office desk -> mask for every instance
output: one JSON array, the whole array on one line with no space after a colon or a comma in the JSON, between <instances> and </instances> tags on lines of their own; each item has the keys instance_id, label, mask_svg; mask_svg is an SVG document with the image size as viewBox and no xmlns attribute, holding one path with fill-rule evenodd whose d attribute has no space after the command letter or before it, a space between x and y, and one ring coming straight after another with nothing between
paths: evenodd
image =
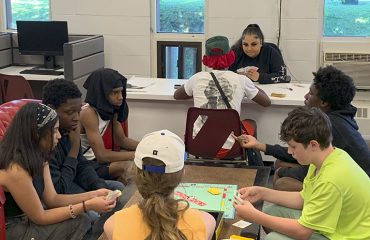
<instances>
[{"instance_id":1,"label":"office desk","mask_svg":"<svg viewBox=\"0 0 370 240\"><path fill-rule=\"evenodd\" d=\"M185 165L185 173L182 182L196 182L201 183L224 184L236 184L240 188L251 186L266 186L271 168L266 167L244 168L216 167L201 166ZM234 223L242 219L236 216L235 219L226 219L222 228L219 239L229 238L231 234L244 235L248 233L248 237L256 238L259 233L259 226L255 224L252 224L242 231L241 229L232 225ZM141 195L136 191L129 201L125 206L125 208L137 203L141 199ZM256 208L261 209L263 202L259 202L255 204ZM98 240L105 240L106 238L104 234Z\"/></svg>"},{"instance_id":2,"label":"office desk","mask_svg":"<svg viewBox=\"0 0 370 240\"><path fill-rule=\"evenodd\" d=\"M127 89L127 101L130 108L129 119L129 137L140 140L146 133L162 129L167 129L175 133L181 137L185 132L185 126L187 109L193 105L193 100L175 100L173 96L175 84L183 84L187 80L168 79L131 77L128 82L134 85L143 81L143 86L148 86L142 89ZM249 118L255 120L258 126L258 138L263 142L275 144L280 143L279 136L280 125L287 115L287 113L297 106L304 105L304 95L308 92L309 84L280 83L280 84L257 85L262 89L270 96L272 92L281 93L285 93L286 97L283 98L271 97L272 105L266 108L260 106L248 100L242 103L241 114L242 119ZM263 159L272 161L275 159L266 155Z\"/></svg>"},{"instance_id":3,"label":"office desk","mask_svg":"<svg viewBox=\"0 0 370 240\"><path fill-rule=\"evenodd\" d=\"M63 78L65 76L61 75L57 75L59 76L53 75L47 75L27 74L21 74L20 72L27 69L30 69L35 66L28 65L30 66L11 66L1 69L0 68L0 73L10 75L19 75L23 76L26 80L28 80L31 87L34 95L36 99L42 99L42 88L47 82L47 81L59 78ZM61 72L64 69L60 69Z\"/></svg>"}]
</instances>

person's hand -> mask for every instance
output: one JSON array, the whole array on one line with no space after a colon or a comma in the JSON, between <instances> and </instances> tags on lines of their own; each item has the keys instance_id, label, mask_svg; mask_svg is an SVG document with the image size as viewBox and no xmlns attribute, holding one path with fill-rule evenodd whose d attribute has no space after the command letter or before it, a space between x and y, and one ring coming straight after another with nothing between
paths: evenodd
<instances>
[{"instance_id":1,"label":"person's hand","mask_svg":"<svg viewBox=\"0 0 370 240\"><path fill-rule=\"evenodd\" d=\"M69 131L68 134L69 141L71 145L71 148L79 149L80 147L80 124L78 123L76 128Z\"/></svg>"},{"instance_id":2,"label":"person's hand","mask_svg":"<svg viewBox=\"0 0 370 240\"><path fill-rule=\"evenodd\" d=\"M262 199L263 196L262 195L263 187L253 186L252 187L248 187L242 188L238 190L240 199L253 203L257 202L257 201Z\"/></svg>"},{"instance_id":3,"label":"person's hand","mask_svg":"<svg viewBox=\"0 0 370 240\"><path fill-rule=\"evenodd\" d=\"M257 70L252 68L253 69L249 69L246 73L245 75L250 79L255 82L257 82L259 78L259 74Z\"/></svg>"},{"instance_id":4,"label":"person's hand","mask_svg":"<svg viewBox=\"0 0 370 240\"><path fill-rule=\"evenodd\" d=\"M235 138L234 139L238 141L240 145L244 148L256 148L257 146L260 142L254 137L250 135L243 134L239 136L231 135Z\"/></svg>"},{"instance_id":5,"label":"person's hand","mask_svg":"<svg viewBox=\"0 0 370 240\"><path fill-rule=\"evenodd\" d=\"M99 213L103 213L111 211L116 205L116 199L115 199L108 201L105 196L98 196L100 197L95 197L85 201L85 203L87 210L92 210Z\"/></svg>"},{"instance_id":6,"label":"person's hand","mask_svg":"<svg viewBox=\"0 0 370 240\"><path fill-rule=\"evenodd\" d=\"M254 209L256 208L248 201L246 200L241 203L242 204L236 204L234 201L233 206L234 206L236 215L242 218L247 221L252 222L253 222L253 217L258 210Z\"/></svg>"},{"instance_id":7,"label":"person's hand","mask_svg":"<svg viewBox=\"0 0 370 240\"><path fill-rule=\"evenodd\" d=\"M103 196L105 197L111 190L104 188L99 189L94 191L96 197Z\"/></svg>"}]
</instances>

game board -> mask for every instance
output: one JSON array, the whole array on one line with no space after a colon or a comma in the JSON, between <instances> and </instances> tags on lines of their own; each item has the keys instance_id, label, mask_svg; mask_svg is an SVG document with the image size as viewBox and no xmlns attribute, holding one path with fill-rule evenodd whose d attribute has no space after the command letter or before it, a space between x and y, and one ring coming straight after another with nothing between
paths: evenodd
<instances>
[{"instance_id":1,"label":"game board","mask_svg":"<svg viewBox=\"0 0 370 240\"><path fill-rule=\"evenodd\" d=\"M237 190L237 185L214 184L194 183L181 183L175 190L175 199L183 199L188 201L191 208L212 212L217 211L224 211L224 218L229 219L233 219L234 217L235 211L232 205L233 201L233 195L235 190Z\"/></svg>"}]
</instances>

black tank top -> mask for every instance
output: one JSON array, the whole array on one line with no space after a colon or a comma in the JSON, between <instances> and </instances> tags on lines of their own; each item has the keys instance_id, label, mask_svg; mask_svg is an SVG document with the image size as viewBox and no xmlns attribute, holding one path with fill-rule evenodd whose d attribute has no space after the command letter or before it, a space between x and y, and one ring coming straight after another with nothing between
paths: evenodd
<instances>
[{"instance_id":1,"label":"black tank top","mask_svg":"<svg viewBox=\"0 0 370 240\"><path fill-rule=\"evenodd\" d=\"M5 192L6 200L4 207L5 216L7 217L11 217L23 214L23 212L19 207L10 193L11 192ZM35 177L33 180L33 185L40 199L42 198L43 193L44 189L44 185L43 176L39 177Z\"/></svg>"}]
</instances>

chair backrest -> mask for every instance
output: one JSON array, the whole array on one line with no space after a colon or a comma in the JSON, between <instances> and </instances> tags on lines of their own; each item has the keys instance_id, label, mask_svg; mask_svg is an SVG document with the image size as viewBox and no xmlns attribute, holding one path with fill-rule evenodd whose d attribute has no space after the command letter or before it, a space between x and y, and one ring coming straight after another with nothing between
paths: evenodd
<instances>
[{"instance_id":1,"label":"chair backrest","mask_svg":"<svg viewBox=\"0 0 370 240\"><path fill-rule=\"evenodd\" d=\"M29 99L33 99L34 97L32 90L29 83L28 82L23 76L15 75L10 75L0 74L0 89L1 103L9 102L9 101L28 98Z\"/></svg>"},{"instance_id":2,"label":"chair backrest","mask_svg":"<svg viewBox=\"0 0 370 240\"><path fill-rule=\"evenodd\" d=\"M29 102L41 102L40 100L30 99L21 99L19 100L14 100L0 105L0 140L1 140L5 133L7 128L10 124L11 121L18 110L24 105Z\"/></svg>"},{"instance_id":3,"label":"chair backrest","mask_svg":"<svg viewBox=\"0 0 370 240\"><path fill-rule=\"evenodd\" d=\"M217 154L224 144L225 142L232 132L238 137L241 133L241 126L239 114L235 109L206 109L191 107L188 110L186 123L185 138L185 148L188 153L197 157L212 159L216 157ZM245 151L241 148L239 143L235 142L229 152L223 159L233 159L239 157L245 158ZM195 122L199 116L203 117L205 116L208 118L193 139L193 130L195 126Z\"/></svg>"},{"instance_id":4,"label":"chair backrest","mask_svg":"<svg viewBox=\"0 0 370 240\"><path fill-rule=\"evenodd\" d=\"M5 220L4 207L4 205L6 200L4 192L1 185L0 186L0 240L5 240L6 238Z\"/></svg>"}]
</instances>

